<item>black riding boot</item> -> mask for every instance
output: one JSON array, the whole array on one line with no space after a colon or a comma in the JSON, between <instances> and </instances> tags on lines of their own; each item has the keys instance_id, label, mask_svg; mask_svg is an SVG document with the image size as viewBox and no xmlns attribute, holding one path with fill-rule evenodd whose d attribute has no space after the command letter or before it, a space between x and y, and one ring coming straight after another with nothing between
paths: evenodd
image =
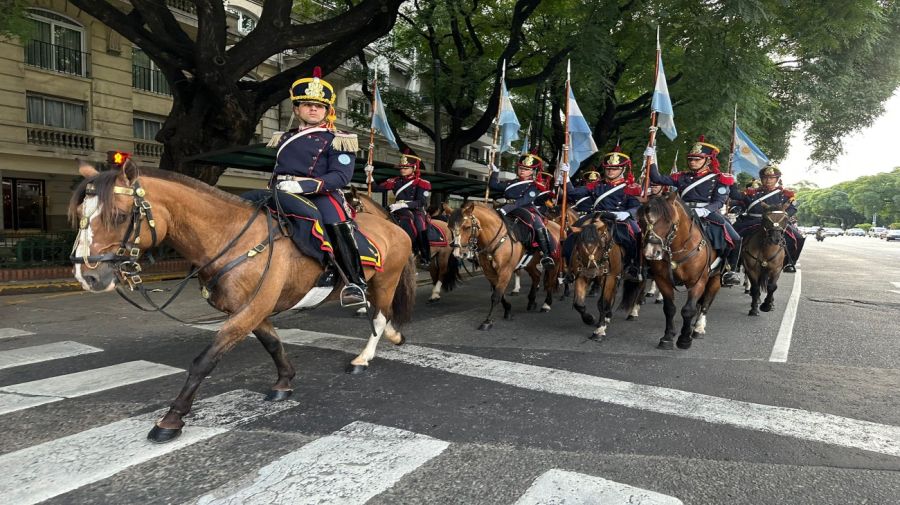
<instances>
[{"instance_id":1,"label":"black riding boot","mask_svg":"<svg viewBox=\"0 0 900 505\"><path fill-rule=\"evenodd\" d=\"M428 238L428 234L427 230L419 232L418 237L420 257L420 261L422 266L426 269L430 267L431 253L430 246L430 242Z\"/></svg>"},{"instance_id":2,"label":"black riding boot","mask_svg":"<svg viewBox=\"0 0 900 505\"><path fill-rule=\"evenodd\" d=\"M727 271L722 275L721 282L722 286L733 286L741 284L744 280L740 271L741 241L735 241L734 246L729 252L727 257L728 267Z\"/></svg>"},{"instance_id":3,"label":"black riding boot","mask_svg":"<svg viewBox=\"0 0 900 505\"><path fill-rule=\"evenodd\" d=\"M550 245L550 239L548 230L543 227L536 230L536 238L542 253L541 265L545 268L554 268L555 263L552 257L552 253Z\"/></svg>"},{"instance_id":4,"label":"black riding boot","mask_svg":"<svg viewBox=\"0 0 900 505\"><path fill-rule=\"evenodd\" d=\"M342 306L347 306L365 303L366 299L366 282L358 248L353 233L353 221L346 221L341 223L325 225L332 245L336 266L347 279L347 284L341 292L340 297Z\"/></svg>"},{"instance_id":5,"label":"black riding boot","mask_svg":"<svg viewBox=\"0 0 900 505\"><path fill-rule=\"evenodd\" d=\"M783 270L784 272L795 273L797 262L805 241L805 237L797 233L794 240L795 247L791 250L785 251L787 252L785 260L786 264Z\"/></svg>"}]
</instances>

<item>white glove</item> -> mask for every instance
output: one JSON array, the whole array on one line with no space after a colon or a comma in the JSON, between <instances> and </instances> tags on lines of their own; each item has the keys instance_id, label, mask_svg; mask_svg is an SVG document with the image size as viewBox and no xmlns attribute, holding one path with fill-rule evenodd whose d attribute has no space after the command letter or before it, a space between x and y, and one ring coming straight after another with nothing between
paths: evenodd
<instances>
[{"instance_id":1,"label":"white glove","mask_svg":"<svg viewBox=\"0 0 900 505\"><path fill-rule=\"evenodd\" d=\"M630 218L631 214L627 212L622 211L621 211L614 212L617 221L624 221Z\"/></svg>"},{"instance_id":2,"label":"white glove","mask_svg":"<svg viewBox=\"0 0 900 505\"><path fill-rule=\"evenodd\" d=\"M649 128L649 132L652 133L657 132L659 128L656 126L650 126Z\"/></svg>"},{"instance_id":3,"label":"white glove","mask_svg":"<svg viewBox=\"0 0 900 505\"><path fill-rule=\"evenodd\" d=\"M395 202L389 206L390 211L393 212L402 209L408 208L408 206L406 202Z\"/></svg>"},{"instance_id":4,"label":"white glove","mask_svg":"<svg viewBox=\"0 0 900 505\"><path fill-rule=\"evenodd\" d=\"M491 163L489 166L490 170L494 173L499 173L500 171L499 167Z\"/></svg>"},{"instance_id":5,"label":"white glove","mask_svg":"<svg viewBox=\"0 0 900 505\"><path fill-rule=\"evenodd\" d=\"M656 150L654 146L648 146L643 153L645 157L649 157L653 159L657 158L656 157Z\"/></svg>"},{"instance_id":6,"label":"white glove","mask_svg":"<svg viewBox=\"0 0 900 505\"><path fill-rule=\"evenodd\" d=\"M285 192L294 193L301 193L304 191L298 181L289 181L281 181L276 185L277 189Z\"/></svg>"},{"instance_id":7,"label":"white glove","mask_svg":"<svg viewBox=\"0 0 900 505\"><path fill-rule=\"evenodd\" d=\"M570 167L568 163L562 163L560 166L561 171L565 173L569 173L570 169Z\"/></svg>"},{"instance_id":8,"label":"white glove","mask_svg":"<svg viewBox=\"0 0 900 505\"><path fill-rule=\"evenodd\" d=\"M695 208L694 210L697 216L701 217L702 218L707 216L710 214L710 210L705 208Z\"/></svg>"},{"instance_id":9,"label":"white glove","mask_svg":"<svg viewBox=\"0 0 900 505\"><path fill-rule=\"evenodd\" d=\"M369 182L373 182L374 180L373 178L374 166L370 165L366 165L364 168L364 172L366 175L366 181Z\"/></svg>"}]
</instances>

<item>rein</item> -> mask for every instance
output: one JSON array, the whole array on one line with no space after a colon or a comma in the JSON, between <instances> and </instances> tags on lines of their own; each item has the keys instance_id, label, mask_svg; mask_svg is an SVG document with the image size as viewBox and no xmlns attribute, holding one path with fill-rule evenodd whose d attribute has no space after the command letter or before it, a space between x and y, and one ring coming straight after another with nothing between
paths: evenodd
<instances>
[{"instance_id":1,"label":"rein","mask_svg":"<svg viewBox=\"0 0 900 505\"><path fill-rule=\"evenodd\" d=\"M493 260L493 256L499 247L511 237L504 221L501 218L500 225L494 237L487 241L484 248L478 247L478 237L482 229L479 220L473 215L467 217L470 222L471 232L467 244L467 250L474 255L485 255L486 259ZM457 240L457 236L455 230L451 228L451 248L461 248L460 244ZM489 247L495 240L498 243L493 247ZM511 251L513 247L513 241L509 240ZM507 231L501 237L501 233L505 230Z\"/></svg>"},{"instance_id":2,"label":"rein","mask_svg":"<svg viewBox=\"0 0 900 505\"><path fill-rule=\"evenodd\" d=\"M762 259L755 256L750 252L749 248L745 249L747 255L756 262L756 264L764 268L768 266L771 261L786 251L786 244L784 236L785 228L779 223L774 222L769 217L769 222L772 222L778 229L766 229L765 224L761 225L755 236L762 234L762 246L769 245L778 246L774 253L766 259ZM773 234L777 234L777 240L772 239Z\"/></svg>"},{"instance_id":3,"label":"rein","mask_svg":"<svg viewBox=\"0 0 900 505\"><path fill-rule=\"evenodd\" d=\"M645 219L648 224L647 240L652 242L653 238L662 245L662 250L669 258L669 279L674 289L677 290L674 280L675 271L681 266L686 263L699 253L702 249L706 248L707 253L706 266L707 271L710 265L711 253L706 241L701 231L699 243L695 246L683 247L675 252L671 249L673 242L677 238L678 224L677 220L672 223L664 239L657 234L654 227L657 222L651 221L647 215ZM696 279L689 284L684 282L685 289L689 289L695 285L703 276L704 270L701 270ZM694 225L694 221L689 215L690 226L688 230L688 239L684 242L689 242L693 233ZM676 259L674 255L685 253L688 254L680 259Z\"/></svg>"}]
</instances>

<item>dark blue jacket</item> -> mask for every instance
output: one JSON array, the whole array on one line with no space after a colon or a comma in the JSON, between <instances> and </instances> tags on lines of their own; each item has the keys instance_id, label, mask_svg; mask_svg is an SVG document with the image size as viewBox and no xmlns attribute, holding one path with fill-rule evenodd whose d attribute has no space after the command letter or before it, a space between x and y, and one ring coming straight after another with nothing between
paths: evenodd
<instances>
[{"instance_id":1,"label":"dark blue jacket","mask_svg":"<svg viewBox=\"0 0 900 505\"><path fill-rule=\"evenodd\" d=\"M403 201L407 203L407 208L423 210L427 207L431 186L429 182L423 179L412 176L405 178L398 176L386 180L381 183L372 184L372 191L381 193L391 190L395 191L395 197L396 201Z\"/></svg>"},{"instance_id":2,"label":"dark blue jacket","mask_svg":"<svg viewBox=\"0 0 900 505\"><path fill-rule=\"evenodd\" d=\"M744 191L739 198L733 198L734 205L740 208L741 212L746 216L753 218L760 218L763 211L762 202L771 207L781 206L786 203L789 203L786 211L789 216L793 216L797 211L793 203L795 194L791 190L780 187L768 190L761 188L757 189L751 188Z\"/></svg>"},{"instance_id":3,"label":"dark blue jacket","mask_svg":"<svg viewBox=\"0 0 900 505\"><path fill-rule=\"evenodd\" d=\"M734 184L735 180L733 175L707 169L700 170L696 172L689 171L676 173L669 176L661 175L656 164L651 164L650 178L653 183L664 185L674 186L684 201L693 206L702 206L712 212L718 211L725 203L731 193L730 188ZM689 191L684 191L696 181L708 177L705 181L694 187Z\"/></svg>"},{"instance_id":4,"label":"dark blue jacket","mask_svg":"<svg viewBox=\"0 0 900 505\"><path fill-rule=\"evenodd\" d=\"M517 179L503 182L499 181L498 173L493 172L489 180L489 188L496 191L503 191L503 197L507 200L507 204L502 207L503 211L508 213L511 210L517 208L525 208L529 210L535 210L534 205L535 199L544 191L535 181L531 180L521 181Z\"/></svg>"},{"instance_id":5,"label":"dark blue jacket","mask_svg":"<svg viewBox=\"0 0 900 505\"><path fill-rule=\"evenodd\" d=\"M300 131L294 130L285 133L279 141L274 176L287 175L312 179L300 181L305 194L318 194L338 192L349 183L352 177L355 163L355 152L338 151L332 144L337 134L324 128L312 127ZM339 133L337 135L347 136L349 134Z\"/></svg>"}]
</instances>

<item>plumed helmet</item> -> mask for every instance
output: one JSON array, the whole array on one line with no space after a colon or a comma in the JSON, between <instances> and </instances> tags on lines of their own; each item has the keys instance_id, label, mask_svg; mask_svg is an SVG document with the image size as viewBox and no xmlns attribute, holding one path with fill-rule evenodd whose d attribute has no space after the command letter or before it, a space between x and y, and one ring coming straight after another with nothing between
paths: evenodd
<instances>
[{"instance_id":1,"label":"plumed helmet","mask_svg":"<svg viewBox=\"0 0 900 505\"><path fill-rule=\"evenodd\" d=\"M322 104L328 107L333 106L336 96L333 88L331 84L321 78L321 68L317 66L313 70L313 76L301 78L293 82L290 89L290 99L296 105L302 102L313 102Z\"/></svg>"},{"instance_id":2,"label":"plumed helmet","mask_svg":"<svg viewBox=\"0 0 900 505\"><path fill-rule=\"evenodd\" d=\"M525 155L521 156L517 163L517 167L526 168L530 169L536 172L540 172L544 166L544 160L536 154L536 151L532 151L532 152Z\"/></svg>"},{"instance_id":3,"label":"plumed helmet","mask_svg":"<svg viewBox=\"0 0 900 505\"><path fill-rule=\"evenodd\" d=\"M687 155L687 159L698 158L710 160L710 164L713 169L718 170L719 164L717 159L720 149L714 145L706 142L704 136L700 135L697 141L690 150Z\"/></svg>"},{"instance_id":4,"label":"plumed helmet","mask_svg":"<svg viewBox=\"0 0 900 505\"><path fill-rule=\"evenodd\" d=\"M771 164L760 169L759 174L760 179L765 176L776 176L780 178L782 174L780 169L777 165Z\"/></svg>"},{"instance_id":5,"label":"plumed helmet","mask_svg":"<svg viewBox=\"0 0 900 505\"><path fill-rule=\"evenodd\" d=\"M604 168L615 168L630 169L632 165L630 157L622 152L620 146L617 144L611 152L604 154L601 160L601 166Z\"/></svg>"},{"instance_id":6,"label":"plumed helmet","mask_svg":"<svg viewBox=\"0 0 900 505\"><path fill-rule=\"evenodd\" d=\"M422 159L419 157L411 154L407 147L401 155L400 159L397 165L397 169L409 168L413 169L417 177L420 171L421 163Z\"/></svg>"}]
</instances>

